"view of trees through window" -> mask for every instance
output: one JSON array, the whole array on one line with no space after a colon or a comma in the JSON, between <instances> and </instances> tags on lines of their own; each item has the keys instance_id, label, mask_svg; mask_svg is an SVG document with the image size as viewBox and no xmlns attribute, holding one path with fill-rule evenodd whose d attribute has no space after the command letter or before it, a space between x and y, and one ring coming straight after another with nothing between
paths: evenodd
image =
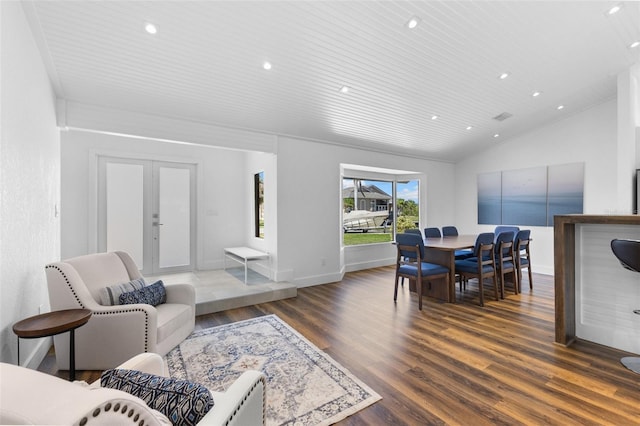
<instances>
[{"instance_id":1,"label":"view of trees through window","mask_svg":"<svg viewBox=\"0 0 640 426\"><path fill-rule=\"evenodd\" d=\"M342 188L344 245L350 245L367 244L394 241L394 232L402 232L406 229L418 227L419 219L419 180L399 181L370 180L354 178L343 178Z\"/></svg>"},{"instance_id":2,"label":"view of trees through window","mask_svg":"<svg viewBox=\"0 0 640 426\"><path fill-rule=\"evenodd\" d=\"M264 238L264 172L254 174L254 218L255 222L254 226L255 230L255 237Z\"/></svg>"}]
</instances>

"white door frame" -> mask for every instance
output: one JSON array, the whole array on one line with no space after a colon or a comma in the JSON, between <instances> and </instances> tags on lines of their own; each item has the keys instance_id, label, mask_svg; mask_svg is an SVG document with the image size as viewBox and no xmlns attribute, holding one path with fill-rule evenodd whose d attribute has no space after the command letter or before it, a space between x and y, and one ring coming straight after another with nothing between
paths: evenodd
<instances>
[{"instance_id":1,"label":"white door frame","mask_svg":"<svg viewBox=\"0 0 640 426\"><path fill-rule=\"evenodd\" d=\"M141 271L143 275L190 271L194 270L196 266L197 246L196 238L197 200L197 163L136 158L115 154L97 154L96 231L96 248L99 253L107 250L106 233L106 186L105 172L107 163L130 164L141 165L144 171L143 210L143 259L143 263ZM157 173L153 172L159 167L172 167L190 170L190 222L189 239L190 265L160 268L158 253L159 237L158 226L154 226L154 222L158 223L154 216L159 210L158 196L159 192Z\"/></svg>"}]
</instances>

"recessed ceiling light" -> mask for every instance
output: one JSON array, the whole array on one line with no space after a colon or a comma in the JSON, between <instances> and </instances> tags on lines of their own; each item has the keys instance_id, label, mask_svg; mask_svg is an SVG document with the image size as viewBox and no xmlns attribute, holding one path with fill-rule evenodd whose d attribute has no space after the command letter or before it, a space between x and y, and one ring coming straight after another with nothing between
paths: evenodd
<instances>
[{"instance_id":1,"label":"recessed ceiling light","mask_svg":"<svg viewBox=\"0 0 640 426\"><path fill-rule=\"evenodd\" d=\"M466 130L470 130L474 127L471 126L468 126L467 125Z\"/></svg>"},{"instance_id":2,"label":"recessed ceiling light","mask_svg":"<svg viewBox=\"0 0 640 426\"><path fill-rule=\"evenodd\" d=\"M439 117L438 115L434 115L430 118L433 120L437 120Z\"/></svg>"},{"instance_id":3,"label":"recessed ceiling light","mask_svg":"<svg viewBox=\"0 0 640 426\"><path fill-rule=\"evenodd\" d=\"M493 135L494 138L498 138L500 135L496 133L496 134Z\"/></svg>"},{"instance_id":4,"label":"recessed ceiling light","mask_svg":"<svg viewBox=\"0 0 640 426\"><path fill-rule=\"evenodd\" d=\"M340 88L340 92L343 93L348 93L350 89L348 86L343 86Z\"/></svg>"},{"instance_id":5,"label":"recessed ceiling light","mask_svg":"<svg viewBox=\"0 0 640 426\"><path fill-rule=\"evenodd\" d=\"M557 108L557 110L561 110L564 109L564 105L559 105Z\"/></svg>"},{"instance_id":6,"label":"recessed ceiling light","mask_svg":"<svg viewBox=\"0 0 640 426\"><path fill-rule=\"evenodd\" d=\"M536 91L532 93L533 98L534 97L537 97L541 95L543 93L539 91Z\"/></svg>"},{"instance_id":7,"label":"recessed ceiling light","mask_svg":"<svg viewBox=\"0 0 640 426\"><path fill-rule=\"evenodd\" d=\"M417 27L421 21L422 20L418 17L416 16L412 16L406 23L405 26L410 29L413 29Z\"/></svg>"},{"instance_id":8,"label":"recessed ceiling light","mask_svg":"<svg viewBox=\"0 0 640 426\"><path fill-rule=\"evenodd\" d=\"M622 4L617 4L609 9L608 9L607 13L608 15L612 15L620 11L622 7Z\"/></svg>"},{"instance_id":9,"label":"recessed ceiling light","mask_svg":"<svg viewBox=\"0 0 640 426\"><path fill-rule=\"evenodd\" d=\"M145 27L145 31L150 34L156 34L157 32L157 28L154 24L150 23L146 23L144 29Z\"/></svg>"},{"instance_id":10,"label":"recessed ceiling light","mask_svg":"<svg viewBox=\"0 0 640 426\"><path fill-rule=\"evenodd\" d=\"M505 72L501 74L500 73L499 79L503 80L509 77L510 75L510 73L509 72Z\"/></svg>"},{"instance_id":11,"label":"recessed ceiling light","mask_svg":"<svg viewBox=\"0 0 640 426\"><path fill-rule=\"evenodd\" d=\"M270 70L272 68L272 64L269 62L264 62L263 64L263 68L266 70Z\"/></svg>"},{"instance_id":12,"label":"recessed ceiling light","mask_svg":"<svg viewBox=\"0 0 640 426\"><path fill-rule=\"evenodd\" d=\"M629 45L629 48L633 48L632 49L637 47L640 46L640 41L635 41Z\"/></svg>"}]
</instances>

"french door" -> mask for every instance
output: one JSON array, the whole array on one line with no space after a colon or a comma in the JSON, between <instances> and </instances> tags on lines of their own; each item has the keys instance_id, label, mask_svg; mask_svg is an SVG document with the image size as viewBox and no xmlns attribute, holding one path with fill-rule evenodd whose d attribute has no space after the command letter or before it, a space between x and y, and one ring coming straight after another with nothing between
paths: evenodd
<instances>
[{"instance_id":1,"label":"french door","mask_svg":"<svg viewBox=\"0 0 640 426\"><path fill-rule=\"evenodd\" d=\"M119 250L128 252L144 275L175 272L190 271L194 269L195 249L195 211L196 201L195 164L189 164L109 157L99 157L98 197L98 251L110 251Z\"/></svg>"}]
</instances>

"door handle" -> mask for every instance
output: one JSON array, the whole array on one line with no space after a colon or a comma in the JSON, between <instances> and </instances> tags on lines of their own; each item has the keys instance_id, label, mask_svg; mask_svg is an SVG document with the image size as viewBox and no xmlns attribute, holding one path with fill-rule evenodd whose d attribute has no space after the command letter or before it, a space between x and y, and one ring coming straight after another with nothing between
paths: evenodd
<instances>
[{"instance_id":1,"label":"door handle","mask_svg":"<svg viewBox=\"0 0 640 426\"><path fill-rule=\"evenodd\" d=\"M152 225L155 226L161 226L164 224L157 222L153 222Z\"/></svg>"}]
</instances>

